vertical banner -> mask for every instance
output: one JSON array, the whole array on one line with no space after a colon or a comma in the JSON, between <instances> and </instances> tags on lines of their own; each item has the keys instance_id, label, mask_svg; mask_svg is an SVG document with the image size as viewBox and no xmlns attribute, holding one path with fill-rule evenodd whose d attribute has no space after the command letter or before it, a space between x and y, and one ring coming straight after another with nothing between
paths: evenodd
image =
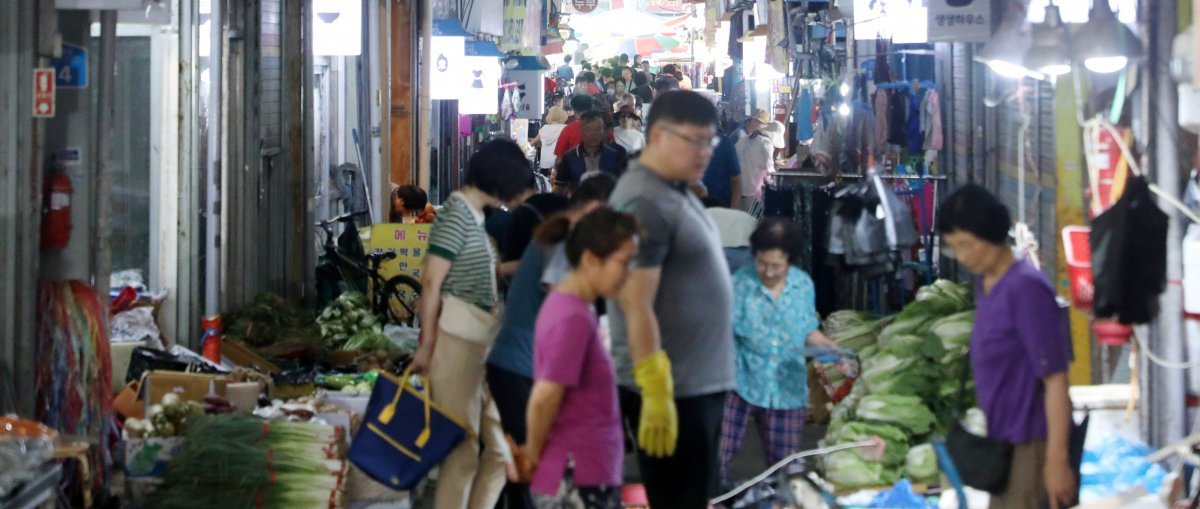
<instances>
[{"instance_id":1,"label":"vertical banner","mask_svg":"<svg viewBox=\"0 0 1200 509\"><path fill-rule=\"evenodd\" d=\"M503 35L501 39L500 46L501 51L520 51L524 46L525 25L527 0L504 0L503 5Z\"/></svg>"},{"instance_id":2,"label":"vertical banner","mask_svg":"<svg viewBox=\"0 0 1200 509\"><path fill-rule=\"evenodd\" d=\"M508 71L508 78L519 83L518 89L523 93L520 98L516 113L518 118L537 120L541 119L544 113L545 97L545 83L543 78L545 71L539 70Z\"/></svg>"},{"instance_id":3,"label":"vertical banner","mask_svg":"<svg viewBox=\"0 0 1200 509\"><path fill-rule=\"evenodd\" d=\"M464 60L466 75L464 82L458 85L459 111L460 115L475 114L497 114L499 110L499 99L498 88L501 75L500 65L496 57L476 56L466 56Z\"/></svg>"},{"instance_id":4,"label":"vertical banner","mask_svg":"<svg viewBox=\"0 0 1200 509\"><path fill-rule=\"evenodd\" d=\"M430 38L431 57L432 61L430 88L430 98L444 100L457 98L457 92L466 78L464 66L465 38L452 36L434 36Z\"/></svg>"},{"instance_id":5,"label":"vertical banner","mask_svg":"<svg viewBox=\"0 0 1200 509\"><path fill-rule=\"evenodd\" d=\"M992 23L991 0L928 0L928 30L929 42L986 42L990 39Z\"/></svg>"},{"instance_id":6,"label":"vertical banner","mask_svg":"<svg viewBox=\"0 0 1200 509\"><path fill-rule=\"evenodd\" d=\"M769 28L767 54L767 61L776 72L785 75L789 73L790 60L789 55L787 28L787 22L784 0L769 0L768 5L768 16Z\"/></svg>"}]
</instances>

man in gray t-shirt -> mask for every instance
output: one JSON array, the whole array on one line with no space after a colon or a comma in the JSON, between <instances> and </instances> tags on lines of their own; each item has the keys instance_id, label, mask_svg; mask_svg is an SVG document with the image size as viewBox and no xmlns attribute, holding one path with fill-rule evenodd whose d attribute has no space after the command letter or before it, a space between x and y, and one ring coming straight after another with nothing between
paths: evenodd
<instances>
[{"instance_id":1,"label":"man in gray t-shirt","mask_svg":"<svg viewBox=\"0 0 1200 509\"><path fill-rule=\"evenodd\" d=\"M638 160L630 163L609 200L612 207L636 215L643 229L634 269L619 297L609 304L613 355L618 374L622 410L627 426L637 431L640 470L652 508L704 508L719 488L718 444L726 392L734 387L732 320L732 287L717 228L698 198L689 191L688 184L702 179L717 142L717 112L709 100L693 92L671 91L655 99L648 116L646 148Z\"/></svg>"}]
</instances>

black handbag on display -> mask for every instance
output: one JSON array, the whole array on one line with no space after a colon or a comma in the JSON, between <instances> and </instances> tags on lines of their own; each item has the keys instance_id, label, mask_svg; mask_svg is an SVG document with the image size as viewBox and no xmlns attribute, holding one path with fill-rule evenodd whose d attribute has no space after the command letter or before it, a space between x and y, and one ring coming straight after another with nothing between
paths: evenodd
<instances>
[{"instance_id":1,"label":"black handbag on display","mask_svg":"<svg viewBox=\"0 0 1200 509\"><path fill-rule=\"evenodd\" d=\"M132 353L125 380L127 383L141 379L143 373L151 371L166 371L208 373L213 373L217 371L206 364L196 362L190 363L168 352L146 347L137 347Z\"/></svg>"},{"instance_id":2,"label":"black handbag on display","mask_svg":"<svg viewBox=\"0 0 1200 509\"><path fill-rule=\"evenodd\" d=\"M1009 475L1014 447L1011 443L973 434L961 425L962 409L965 398L966 384L970 371L970 359L969 355L964 358L964 366L955 410L957 415L945 442L946 448L964 484L980 490L995 494L1001 493L1006 489Z\"/></svg>"}]
</instances>

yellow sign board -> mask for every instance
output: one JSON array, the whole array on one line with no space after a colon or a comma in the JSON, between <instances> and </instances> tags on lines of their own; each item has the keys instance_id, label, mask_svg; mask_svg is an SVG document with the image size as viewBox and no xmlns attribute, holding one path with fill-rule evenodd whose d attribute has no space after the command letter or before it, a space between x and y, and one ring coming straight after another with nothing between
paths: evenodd
<instances>
[{"instance_id":1,"label":"yellow sign board","mask_svg":"<svg viewBox=\"0 0 1200 509\"><path fill-rule=\"evenodd\" d=\"M410 224L388 223L386 224L376 224L360 230L360 236L367 251L376 253L389 252L397 253L397 257L384 263L379 270L385 281L397 275L408 275L420 281L425 256L428 248L428 239L433 224Z\"/></svg>"}]
</instances>

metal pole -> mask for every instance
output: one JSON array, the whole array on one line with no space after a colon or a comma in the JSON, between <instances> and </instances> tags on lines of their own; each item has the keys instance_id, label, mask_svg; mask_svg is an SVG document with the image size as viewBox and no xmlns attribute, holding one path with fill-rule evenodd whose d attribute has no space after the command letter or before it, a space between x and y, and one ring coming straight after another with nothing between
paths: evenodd
<instances>
[{"instance_id":1,"label":"metal pole","mask_svg":"<svg viewBox=\"0 0 1200 509\"><path fill-rule=\"evenodd\" d=\"M117 11L105 10L100 13L101 27L98 84L98 105L96 141L96 183L91 188L96 212L92 217L91 231L94 238L90 270L93 286L100 295L107 295L111 271L111 249L110 240L112 188L112 162L111 151L113 143L115 98L116 48L116 37Z\"/></svg>"},{"instance_id":2,"label":"metal pole","mask_svg":"<svg viewBox=\"0 0 1200 509\"><path fill-rule=\"evenodd\" d=\"M417 120L419 124L419 142L413 147L418 153L418 181L421 188L431 191L431 131L433 116L433 105L430 93L431 76L430 65L432 56L430 47L433 30L433 0L417 0L421 5L421 29L419 33L421 52L419 67L420 78L419 97L420 107ZM444 187L445 183L439 182L439 187Z\"/></svg>"},{"instance_id":3,"label":"metal pole","mask_svg":"<svg viewBox=\"0 0 1200 509\"><path fill-rule=\"evenodd\" d=\"M1151 46L1148 63L1153 86L1148 88L1148 106L1143 113L1147 119L1145 130L1154 134L1151 138L1153 159L1152 177L1162 191L1171 196L1179 196L1181 179L1180 164L1173 140L1178 138L1177 97L1176 90L1166 71L1176 27L1176 3L1148 1L1150 20L1149 34ZM1167 239L1167 289L1160 299L1160 314L1150 328L1149 348L1165 360L1173 362L1183 362L1185 353L1182 312L1182 288L1178 282L1182 279L1181 251L1183 230L1179 214L1160 197L1159 206L1168 211L1170 218ZM1159 446L1181 439L1187 431L1185 400L1186 396L1185 371L1152 366L1148 371L1149 381L1149 420L1148 439L1152 446Z\"/></svg>"},{"instance_id":4,"label":"metal pole","mask_svg":"<svg viewBox=\"0 0 1200 509\"><path fill-rule=\"evenodd\" d=\"M220 190L221 169L223 113L223 67L224 63L223 36L224 0L213 0L211 4L210 25L210 52L208 60L209 72L208 124L207 171L205 187L205 225L204 316L211 316L220 312L221 251L220 246L221 217L220 213L221 201Z\"/></svg>"}]
</instances>

